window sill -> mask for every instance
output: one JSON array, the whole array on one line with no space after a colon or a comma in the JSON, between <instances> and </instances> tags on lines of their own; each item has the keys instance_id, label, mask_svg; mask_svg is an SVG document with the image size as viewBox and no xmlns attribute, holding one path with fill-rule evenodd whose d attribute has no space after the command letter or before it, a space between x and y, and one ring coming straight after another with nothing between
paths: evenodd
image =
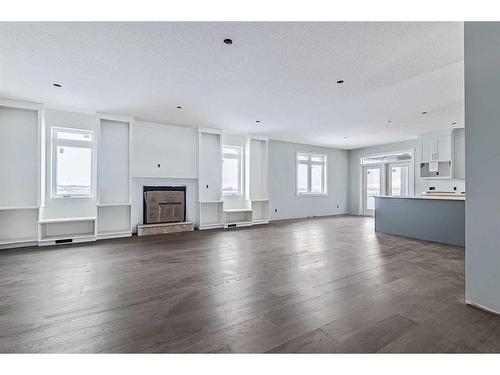
<instances>
[{"instance_id":1,"label":"window sill","mask_svg":"<svg viewBox=\"0 0 500 375\"><path fill-rule=\"evenodd\" d=\"M242 194L240 193L222 193L222 196L231 197L235 197L242 196Z\"/></svg>"},{"instance_id":2,"label":"window sill","mask_svg":"<svg viewBox=\"0 0 500 375\"><path fill-rule=\"evenodd\" d=\"M328 195L328 193L296 193L296 196L299 197L327 197Z\"/></svg>"},{"instance_id":3,"label":"window sill","mask_svg":"<svg viewBox=\"0 0 500 375\"><path fill-rule=\"evenodd\" d=\"M49 198L54 199L86 199L91 200L96 198L93 196L52 196Z\"/></svg>"}]
</instances>

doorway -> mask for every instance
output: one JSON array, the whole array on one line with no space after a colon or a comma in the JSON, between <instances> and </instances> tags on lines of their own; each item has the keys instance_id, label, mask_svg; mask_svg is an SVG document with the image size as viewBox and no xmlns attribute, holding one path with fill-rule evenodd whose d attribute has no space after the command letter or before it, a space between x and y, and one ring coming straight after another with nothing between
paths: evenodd
<instances>
[{"instance_id":1,"label":"doorway","mask_svg":"<svg viewBox=\"0 0 500 375\"><path fill-rule=\"evenodd\" d=\"M392 163L387 166L387 168L389 179L388 177L387 195L404 197L409 196L410 192L410 179L409 177L410 167L409 163Z\"/></svg>"},{"instance_id":2,"label":"doorway","mask_svg":"<svg viewBox=\"0 0 500 375\"><path fill-rule=\"evenodd\" d=\"M375 207L375 197L383 195L384 177L384 170L383 165L372 165L363 167L363 213L366 215L374 215Z\"/></svg>"}]
</instances>

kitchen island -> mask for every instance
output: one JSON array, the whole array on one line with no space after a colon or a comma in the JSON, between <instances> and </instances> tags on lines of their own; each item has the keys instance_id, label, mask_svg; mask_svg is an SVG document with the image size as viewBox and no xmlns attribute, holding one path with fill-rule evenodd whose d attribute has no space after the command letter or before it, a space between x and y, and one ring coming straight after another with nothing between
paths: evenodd
<instances>
[{"instance_id":1,"label":"kitchen island","mask_svg":"<svg viewBox=\"0 0 500 375\"><path fill-rule=\"evenodd\" d=\"M457 195L441 196L424 196L406 197L385 196L375 197L375 231L378 232L437 242L447 244L461 246L465 246L465 197Z\"/></svg>"}]
</instances>

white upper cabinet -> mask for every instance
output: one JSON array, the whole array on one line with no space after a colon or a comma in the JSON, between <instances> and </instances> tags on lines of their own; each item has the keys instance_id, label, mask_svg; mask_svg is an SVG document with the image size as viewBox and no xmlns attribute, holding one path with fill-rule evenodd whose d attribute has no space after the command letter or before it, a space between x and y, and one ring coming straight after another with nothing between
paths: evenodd
<instances>
[{"instance_id":1,"label":"white upper cabinet","mask_svg":"<svg viewBox=\"0 0 500 375\"><path fill-rule=\"evenodd\" d=\"M436 138L436 154L435 156L437 161L451 161L452 159L452 137L448 136L444 136Z\"/></svg>"},{"instance_id":2,"label":"white upper cabinet","mask_svg":"<svg viewBox=\"0 0 500 375\"><path fill-rule=\"evenodd\" d=\"M434 160L436 145L435 139L433 138L429 138L425 139L422 139L421 143L422 145L422 162L426 162Z\"/></svg>"},{"instance_id":3,"label":"white upper cabinet","mask_svg":"<svg viewBox=\"0 0 500 375\"><path fill-rule=\"evenodd\" d=\"M422 162L443 161L452 161L452 136L438 136L440 137L425 138L421 140L422 148Z\"/></svg>"}]
</instances>

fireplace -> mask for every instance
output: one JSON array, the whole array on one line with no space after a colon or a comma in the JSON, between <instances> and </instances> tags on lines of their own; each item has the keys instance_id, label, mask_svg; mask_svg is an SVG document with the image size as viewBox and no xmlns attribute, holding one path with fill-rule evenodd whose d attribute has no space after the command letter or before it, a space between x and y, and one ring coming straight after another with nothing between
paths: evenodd
<instances>
[{"instance_id":1,"label":"fireplace","mask_svg":"<svg viewBox=\"0 0 500 375\"><path fill-rule=\"evenodd\" d=\"M154 224L165 223L186 222L186 186L143 186L143 224Z\"/></svg>"}]
</instances>

